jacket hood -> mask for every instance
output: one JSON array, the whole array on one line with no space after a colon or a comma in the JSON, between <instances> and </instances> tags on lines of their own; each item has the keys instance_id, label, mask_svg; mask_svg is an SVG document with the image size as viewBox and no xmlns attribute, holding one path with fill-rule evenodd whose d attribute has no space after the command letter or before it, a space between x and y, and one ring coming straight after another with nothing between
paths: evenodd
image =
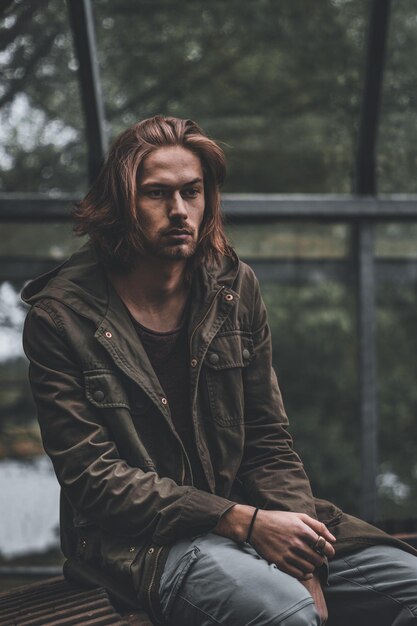
<instances>
[{"instance_id":1,"label":"jacket hood","mask_svg":"<svg viewBox=\"0 0 417 626\"><path fill-rule=\"evenodd\" d=\"M107 311L109 299L109 290L113 288L107 278L105 270L98 258L93 246L88 242L64 262L52 270L30 281L23 289L21 295L23 302L32 305L44 298L57 300L73 309L77 312L99 323ZM200 274L200 284L204 291L209 292L221 285L232 287L237 274L240 262L236 254L231 257L223 257L221 264L208 267L202 266L195 271Z\"/></svg>"},{"instance_id":2,"label":"jacket hood","mask_svg":"<svg viewBox=\"0 0 417 626\"><path fill-rule=\"evenodd\" d=\"M22 300L28 304L33 305L41 299L53 299L63 303L73 309L78 313L99 322L107 311L108 293L108 282L104 269L98 260L94 248L87 242L68 259L52 270L30 281L24 288L21 294Z\"/></svg>"}]
</instances>

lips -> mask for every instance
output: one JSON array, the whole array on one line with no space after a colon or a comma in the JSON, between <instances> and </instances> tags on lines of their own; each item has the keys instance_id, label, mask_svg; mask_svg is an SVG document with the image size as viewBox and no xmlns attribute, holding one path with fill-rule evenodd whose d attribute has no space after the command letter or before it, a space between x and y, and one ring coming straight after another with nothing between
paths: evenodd
<instances>
[{"instance_id":1,"label":"lips","mask_svg":"<svg viewBox=\"0 0 417 626\"><path fill-rule=\"evenodd\" d=\"M182 229L172 229L165 233L166 236L191 236L192 233L188 230Z\"/></svg>"}]
</instances>

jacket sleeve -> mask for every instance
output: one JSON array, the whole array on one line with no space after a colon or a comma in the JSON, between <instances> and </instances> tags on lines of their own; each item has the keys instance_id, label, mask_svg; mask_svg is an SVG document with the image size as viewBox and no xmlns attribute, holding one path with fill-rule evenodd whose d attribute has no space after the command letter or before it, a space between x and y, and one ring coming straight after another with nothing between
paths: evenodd
<instances>
[{"instance_id":1,"label":"jacket sleeve","mask_svg":"<svg viewBox=\"0 0 417 626\"><path fill-rule=\"evenodd\" d=\"M249 503L262 508L306 513L316 518L315 506L310 484L302 463L299 457L293 449L292 438L288 431L288 420L284 407L276 376L272 366L272 351L270 331L267 321L266 309L262 300L257 279L253 276L254 283L252 324L254 347L254 357L248 367L244 369L245 415L245 441L244 454L239 472L239 480L243 484Z\"/></svg>"},{"instance_id":2,"label":"jacket sleeve","mask_svg":"<svg viewBox=\"0 0 417 626\"><path fill-rule=\"evenodd\" d=\"M66 340L58 318L36 304L27 315L23 338L25 352L30 361L29 375L32 391L35 401L45 450L50 457L62 489L76 511L84 518L108 531L128 535L148 535L155 543L164 544L184 536L191 536L212 530L223 513L234 504L230 501L189 486L180 486L170 479L129 465L121 457L105 423L86 399L81 366Z\"/></svg>"}]
</instances>

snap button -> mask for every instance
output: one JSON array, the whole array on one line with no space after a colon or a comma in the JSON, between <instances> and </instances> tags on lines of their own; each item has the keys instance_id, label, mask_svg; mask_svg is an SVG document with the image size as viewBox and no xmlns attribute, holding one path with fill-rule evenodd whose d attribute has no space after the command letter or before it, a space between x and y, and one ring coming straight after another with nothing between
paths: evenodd
<instances>
[{"instance_id":1,"label":"snap button","mask_svg":"<svg viewBox=\"0 0 417 626\"><path fill-rule=\"evenodd\" d=\"M211 353L208 357L209 362L214 365L218 364L218 363L220 359L219 355L215 353Z\"/></svg>"},{"instance_id":2,"label":"snap button","mask_svg":"<svg viewBox=\"0 0 417 626\"><path fill-rule=\"evenodd\" d=\"M194 367L192 368L196 367L197 363L197 358L196 360L195 358L191 360L191 367Z\"/></svg>"},{"instance_id":3,"label":"snap button","mask_svg":"<svg viewBox=\"0 0 417 626\"><path fill-rule=\"evenodd\" d=\"M166 398L164 396L161 400L162 404L167 405L168 402Z\"/></svg>"},{"instance_id":4,"label":"snap button","mask_svg":"<svg viewBox=\"0 0 417 626\"><path fill-rule=\"evenodd\" d=\"M103 391L101 390L95 390L93 394L93 398L98 402L100 402L104 400L105 395Z\"/></svg>"},{"instance_id":5,"label":"snap button","mask_svg":"<svg viewBox=\"0 0 417 626\"><path fill-rule=\"evenodd\" d=\"M129 548L129 552L131 552L131 553L135 551L135 547L133 546Z\"/></svg>"},{"instance_id":6,"label":"snap button","mask_svg":"<svg viewBox=\"0 0 417 626\"><path fill-rule=\"evenodd\" d=\"M81 547L84 548L85 548L87 544L85 540L83 540L85 539L81 540Z\"/></svg>"},{"instance_id":7,"label":"snap button","mask_svg":"<svg viewBox=\"0 0 417 626\"><path fill-rule=\"evenodd\" d=\"M150 549L149 547L148 554L150 554L150 555L154 553L155 549L156 548L151 547Z\"/></svg>"},{"instance_id":8,"label":"snap button","mask_svg":"<svg viewBox=\"0 0 417 626\"><path fill-rule=\"evenodd\" d=\"M249 350L245 348L244 350L243 348L242 355L244 359L248 359L250 358L250 354Z\"/></svg>"},{"instance_id":9,"label":"snap button","mask_svg":"<svg viewBox=\"0 0 417 626\"><path fill-rule=\"evenodd\" d=\"M225 296L225 300L228 301L232 301L234 299L233 295L229 294L226 294Z\"/></svg>"},{"instance_id":10,"label":"snap button","mask_svg":"<svg viewBox=\"0 0 417 626\"><path fill-rule=\"evenodd\" d=\"M110 331L106 331L105 334L106 338L112 338L112 333Z\"/></svg>"}]
</instances>

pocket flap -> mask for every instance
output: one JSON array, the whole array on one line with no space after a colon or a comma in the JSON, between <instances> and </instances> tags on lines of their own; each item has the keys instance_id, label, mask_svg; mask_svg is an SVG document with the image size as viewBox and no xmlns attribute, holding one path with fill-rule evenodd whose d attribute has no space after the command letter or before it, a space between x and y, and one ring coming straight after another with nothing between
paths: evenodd
<instances>
[{"instance_id":1,"label":"pocket flap","mask_svg":"<svg viewBox=\"0 0 417 626\"><path fill-rule=\"evenodd\" d=\"M204 362L207 367L214 370L219 370L235 368L241 368L246 367L250 363L254 356L254 348L251 336L246 335L240 334L226 334L216 336L211 343L205 357Z\"/></svg>"},{"instance_id":2,"label":"pocket flap","mask_svg":"<svg viewBox=\"0 0 417 626\"><path fill-rule=\"evenodd\" d=\"M127 396L124 390L121 386L118 378L112 371L95 371L93 372L85 372L84 375L86 394L87 399L94 405L101 408L124 407L129 409L130 407Z\"/></svg>"}]
</instances>

